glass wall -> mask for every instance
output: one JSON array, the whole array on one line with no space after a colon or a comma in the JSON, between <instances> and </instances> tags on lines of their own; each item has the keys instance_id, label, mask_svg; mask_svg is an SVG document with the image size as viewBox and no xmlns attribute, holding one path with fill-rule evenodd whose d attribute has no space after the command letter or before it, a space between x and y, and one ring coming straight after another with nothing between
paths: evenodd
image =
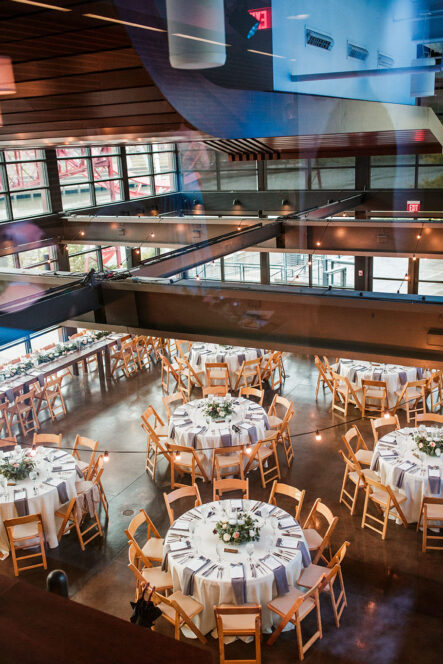
<instances>
[{"instance_id":1,"label":"glass wall","mask_svg":"<svg viewBox=\"0 0 443 664\"><path fill-rule=\"evenodd\" d=\"M328 255L312 255L312 286L340 288L348 288L353 289L355 284L354 273L354 263L355 261L353 256Z\"/></svg>"},{"instance_id":2,"label":"glass wall","mask_svg":"<svg viewBox=\"0 0 443 664\"><path fill-rule=\"evenodd\" d=\"M371 165L370 178L370 183L371 189L406 189L415 187L415 155L396 155L392 156L372 156L370 161Z\"/></svg>"},{"instance_id":3,"label":"glass wall","mask_svg":"<svg viewBox=\"0 0 443 664\"><path fill-rule=\"evenodd\" d=\"M443 259L419 259L419 270L418 293L425 295L443 296Z\"/></svg>"},{"instance_id":4,"label":"glass wall","mask_svg":"<svg viewBox=\"0 0 443 664\"><path fill-rule=\"evenodd\" d=\"M123 191L121 175L120 148L113 146L102 146L89 148L85 147L60 148L56 150L58 165L58 172L61 189L62 201L64 210L93 206L115 202L123 199Z\"/></svg>"},{"instance_id":5,"label":"glass wall","mask_svg":"<svg viewBox=\"0 0 443 664\"><path fill-rule=\"evenodd\" d=\"M286 160L266 161L266 188L269 190L281 190L285 189L294 190L299 190L308 189L308 160L304 159L290 159Z\"/></svg>"},{"instance_id":6,"label":"glass wall","mask_svg":"<svg viewBox=\"0 0 443 664\"><path fill-rule=\"evenodd\" d=\"M55 247L51 246L43 247L28 251L18 253L18 266L22 268L42 268L46 270L53 270L57 269L57 263L55 259Z\"/></svg>"},{"instance_id":7,"label":"glass wall","mask_svg":"<svg viewBox=\"0 0 443 664\"><path fill-rule=\"evenodd\" d=\"M31 216L36 216L50 212L50 204L47 175L43 150L30 149L22 150L18 149L0 152L0 220L19 219Z\"/></svg>"},{"instance_id":8,"label":"glass wall","mask_svg":"<svg viewBox=\"0 0 443 664\"><path fill-rule=\"evenodd\" d=\"M270 283L294 285L296 286L303 285L309 285L309 256L305 254L287 253L275 253L273 252L269 254L270 274Z\"/></svg>"},{"instance_id":9,"label":"glass wall","mask_svg":"<svg viewBox=\"0 0 443 664\"><path fill-rule=\"evenodd\" d=\"M355 157L344 157L342 158L320 158L311 160L311 189L355 189Z\"/></svg>"},{"instance_id":10,"label":"glass wall","mask_svg":"<svg viewBox=\"0 0 443 664\"><path fill-rule=\"evenodd\" d=\"M260 252L254 252L240 251L225 257L224 258L224 266L225 280L228 281L255 282L260 283Z\"/></svg>"},{"instance_id":11,"label":"glass wall","mask_svg":"<svg viewBox=\"0 0 443 664\"><path fill-rule=\"evenodd\" d=\"M101 255L99 248L94 245L84 245L68 244L67 248L69 260L70 270L77 272L87 272L92 269L101 270L101 261L99 262Z\"/></svg>"},{"instance_id":12,"label":"glass wall","mask_svg":"<svg viewBox=\"0 0 443 664\"><path fill-rule=\"evenodd\" d=\"M381 292L396 293L400 288L400 293L408 293L408 279L406 279L408 272L408 258L384 257L373 257L373 292Z\"/></svg>"},{"instance_id":13,"label":"glass wall","mask_svg":"<svg viewBox=\"0 0 443 664\"><path fill-rule=\"evenodd\" d=\"M219 153L218 158L220 185L220 190L249 190L256 191L258 182L257 177L257 162L253 161L235 162L229 161L227 154Z\"/></svg>"},{"instance_id":14,"label":"glass wall","mask_svg":"<svg viewBox=\"0 0 443 664\"><path fill-rule=\"evenodd\" d=\"M196 142L194 143L182 143L177 145L181 178L181 189L184 191L210 191L217 190L217 172L216 155L215 151L208 149L205 144Z\"/></svg>"},{"instance_id":15,"label":"glass wall","mask_svg":"<svg viewBox=\"0 0 443 664\"><path fill-rule=\"evenodd\" d=\"M420 188L436 188L443 189L443 155L439 154L431 154L427 155L418 155L418 179L417 186Z\"/></svg>"}]
</instances>

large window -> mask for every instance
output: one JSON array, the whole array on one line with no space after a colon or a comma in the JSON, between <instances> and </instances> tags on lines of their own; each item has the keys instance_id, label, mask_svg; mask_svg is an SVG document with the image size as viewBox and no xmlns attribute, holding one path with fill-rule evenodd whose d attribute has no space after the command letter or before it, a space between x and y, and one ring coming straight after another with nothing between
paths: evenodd
<instances>
[{"instance_id":1,"label":"large window","mask_svg":"<svg viewBox=\"0 0 443 664\"><path fill-rule=\"evenodd\" d=\"M392 156L375 156L371 157L371 170L370 179L372 189L401 189L414 188L415 184L415 155L396 155Z\"/></svg>"},{"instance_id":2,"label":"large window","mask_svg":"<svg viewBox=\"0 0 443 664\"><path fill-rule=\"evenodd\" d=\"M419 264L419 272L418 293L421 294L428 295L443 296L443 259L420 259Z\"/></svg>"},{"instance_id":3,"label":"large window","mask_svg":"<svg viewBox=\"0 0 443 664\"><path fill-rule=\"evenodd\" d=\"M327 255L312 255L312 286L319 287L348 288L353 289L355 284L354 273L354 256Z\"/></svg>"},{"instance_id":4,"label":"large window","mask_svg":"<svg viewBox=\"0 0 443 664\"><path fill-rule=\"evenodd\" d=\"M304 254L269 252L270 276L270 283L294 285L294 286L305 285L309 285L309 274L308 255Z\"/></svg>"},{"instance_id":5,"label":"large window","mask_svg":"<svg viewBox=\"0 0 443 664\"><path fill-rule=\"evenodd\" d=\"M188 271L188 278L198 278L202 280L221 280L221 262L220 258L210 262L199 266Z\"/></svg>"},{"instance_id":6,"label":"large window","mask_svg":"<svg viewBox=\"0 0 443 664\"><path fill-rule=\"evenodd\" d=\"M373 257L373 292L381 292L396 293L399 289L401 293L408 293L408 279L406 278L408 274L408 258L384 257Z\"/></svg>"},{"instance_id":7,"label":"large window","mask_svg":"<svg viewBox=\"0 0 443 664\"><path fill-rule=\"evenodd\" d=\"M270 190L303 190L308 188L308 160L302 159L289 159L287 160L270 160L266 162L266 188Z\"/></svg>"},{"instance_id":8,"label":"large window","mask_svg":"<svg viewBox=\"0 0 443 664\"><path fill-rule=\"evenodd\" d=\"M22 268L38 268L48 270L54 270L58 267L55 258L55 247L51 246L47 246L24 252L18 253L18 266Z\"/></svg>"},{"instance_id":9,"label":"large window","mask_svg":"<svg viewBox=\"0 0 443 664\"><path fill-rule=\"evenodd\" d=\"M123 194L119 148L114 146L101 146L89 148L84 147L64 148L57 149L58 171L61 188L63 210L101 205L122 200Z\"/></svg>"},{"instance_id":10,"label":"large window","mask_svg":"<svg viewBox=\"0 0 443 664\"><path fill-rule=\"evenodd\" d=\"M70 270L77 272L87 272L92 269L101 270L101 263L99 263L100 257L101 256L99 248L94 245L84 245L68 244L67 248L69 260Z\"/></svg>"},{"instance_id":11,"label":"large window","mask_svg":"<svg viewBox=\"0 0 443 664\"><path fill-rule=\"evenodd\" d=\"M260 282L260 252L252 252L240 251L224 257L224 264L225 280L228 281L255 282Z\"/></svg>"},{"instance_id":12,"label":"large window","mask_svg":"<svg viewBox=\"0 0 443 664\"><path fill-rule=\"evenodd\" d=\"M129 195L130 199L150 196L154 194L153 173L153 167L152 163L151 146L146 144L126 147L126 156L128 173L129 191Z\"/></svg>"},{"instance_id":13,"label":"large window","mask_svg":"<svg viewBox=\"0 0 443 664\"><path fill-rule=\"evenodd\" d=\"M153 144L152 149L155 194L163 194L173 192L177 190L176 173L175 144Z\"/></svg>"},{"instance_id":14,"label":"large window","mask_svg":"<svg viewBox=\"0 0 443 664\"><path fill-rule=\"evenodd\" d=\"M418 180L417 184L419 188L436 188L443 189L443 155L439 154L431 154L427 155L419 155L418 160Z\"/></svg>"},{"instance_id":15,"label":"large window","mask_svg":"<svg viewBox=\"0 0 443 664\"><path fill-rule=\"evenodd\" d=\"M30 149L26 150L10 150L0 153L0 220L17 219L44 214L50 212L50 205L46 165L44 159L44 154L43 150Z\"/></svg>"},{"instance_id":16,"label":"large window","mask_svg":"<svg viewBox=\"0 0 443 664\"><path fill-rule=\"evenodd\" d=\"M122 246L118 246L114 247L102 247L101 249L103 268L113 270L127 267L126 247Z\"/></svg>"},{"instance_id":17,"label":"large window","mask_svg":"<svg viewBox=\"0 0 443 664\"><path fill-rule=\"evenodd\" d=\"M228 160L228 155L220 153L218 157L220 173L220 186L221 190L230 190L234 191L249 190L257 190L257 161L232 162Z\"/></svg>"},{"instance_id":18,"label":"large window","mask_svg":"<svg viewBox=\"0 0 443 664\"><path fill-rule=\"evenodd\" d=\"M215 151L208 149L205 144L196 142L178 144L179 163L181 175L181 187L183 191L210 191L217 190L217 179L216 156Z\"/></svg>"},{"instance_id":19,"label":"large window","mask_svg":"<svg viewBox=\"0 0 443 664\"><path fill-rule=\"evenodd\" d=\"M320 158L311 160L311 189L355 189L355 157L345 157L343 158Z\"/></svg>"}]
</instances>

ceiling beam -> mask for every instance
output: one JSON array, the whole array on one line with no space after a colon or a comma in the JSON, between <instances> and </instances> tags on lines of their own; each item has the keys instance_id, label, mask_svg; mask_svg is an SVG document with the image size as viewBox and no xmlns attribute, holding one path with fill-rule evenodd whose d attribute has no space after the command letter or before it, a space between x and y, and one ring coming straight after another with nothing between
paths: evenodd
<instances>
[{"instance_id":1,"label":"ceiling beam","mask_svg":"<svg viewBox=\"0 0 443 664\"><path fill-rule=\"evenodd\" d=\"M283 219L324 219L348 210L353 210L357 207L362 205L366 197L365 193L361 192L356 194L339 199L317 207L313 207L299 212L287 214L283 216Z\"/></svg>"}]
</instances>

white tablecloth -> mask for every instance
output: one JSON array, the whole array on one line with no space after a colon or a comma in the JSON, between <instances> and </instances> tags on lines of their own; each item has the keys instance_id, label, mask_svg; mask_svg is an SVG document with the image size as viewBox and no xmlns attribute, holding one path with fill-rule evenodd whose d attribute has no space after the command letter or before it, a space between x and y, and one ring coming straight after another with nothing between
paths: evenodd
<instances>
[{"instance_id":1,"label":"white tablecloth","mask_svg":"<svg viewBox=\"0 0 443 664\"><path fill-rule=\"evenodd\" d=\"M215 628L214 605L225 603L236 604L231 578L231 563L243 563L246 583L246 603L262 604L262 624L264 632L270 632L272 625L277 625L281 620L267 608L267 603L278 595L273 572L264 567L253 576L245 544L235 545L231 543L223 545L228 548L238 548L238 553L221 552L221 560L219 564L216 548L219 537L212 532L217 521L221 519L223 506L228 509L241 502L245 511L263 507L264 503L249 500L239 501L226 500L209 504L215 513L204 523L204 519L197 519L195 532L179 530L173 527L183 523L189 525L193 520L194 514L201 517L200 508L189 511L173 524L167 534L165 540L165 548L178 541L177 536L191 542L190 559L174 558L179 552L169 552L168 563L173 579L174 591L184 589L182 585L184 570L194 557L203 556L212 562L194 575L193 597L200 601L204 606L203 611L193 619L202 633L206 634ZM254 545L251 561L256 563L271 552L282 553L275 545L277 540L284 533L292 534L291 543L295 547L299 541L306 544L301 528L289 514L279 508L267 507L275 511L265 519L257 517L261 527L260 538ZM299 549L283 549L289 559L274 558L284 567L289 587L294 586L303 568L302 554ZM273 530L271 515L278 519L289 518L296 526L286 530ZM223 571L221 579L217 568L205 578L204 573L215 563L222 565ZM196 538L198 545L196 549Z\"/></svg>"},{"instance_id":2,"label":"white tablecloth","mask_svg":"<svg viewBox=\"0 0 443 664\"><path fill-rule=\"evenodd\" d=\"M369 362L344 359L340 359L335 368L336 372L345 377L348 377L351 383L360 387L362 379L377 380L386 381L389 401L388 408L393 408L397 401L396 391L400 390L407 381L414 381L423 377L421 370L414 367L391 365L377 365Z\"/></svg>"},{"instance_id":3,"label":"white tablecloth","mask_svg":"<svg viewBox=\"0 0 443 664\"><path fill-rule=\"evenodd\" d=\"M26 488L29 514L41 513L44 532L49 548L54 548L58 546L56 521L54 513L61 505L58 493L57 487L48 485L44 482L54 479L59 482L65 481L68 500L77 495L75 482L79 479L75 470L63 472L52 472L53 466L59 466L65 463L73 462L73 457L67 453L62 457L63 450L58 450L51 448L39 447L35 458L39 475L37 480L33 481L29 479L18 481L15 486L8 486L5 495L0 487L0 552L4 558L9 552L9 544L3 520L17 517L17 512L14 502L14 490ZM45 461L45 457L52 460L54 456L59 457L51 461ZM34 484L36 491L34 495Z\"/></svg>"},{"instance_id":4,"label":"white tablecloth","mask_svg":"<svg viewBox=\"0 0 443 664\"><path fill-rule=\"evenodd\" d=\"M212 463L212 449L216 447L253 443L263 438L269 426L265 410L260 406L252 401L241 397L237 398L233 397L234 411L228 420L221 422L208 421L203 411L208 399L202 399L191 401L175 410L169 422L169 436L175 443L192 447L203 451L205 458L205 469L209 471ZM218 397L210 397L210 401L218 400ZM226 435L231 438L229 443L226 439ZM248 427L253 429L248 432Z\"/></svg>"},{"instance_id":5,"label":"white tablecloth","mask_svg":"<svg viewBox=\"0 0 443 664\"><path fill-rule=\"evenodd\" d=\"M442 488L443 482L443 457L429 456L419 451L413 438L413 434L418 432L417 428L404 428L381 437L375 448L371 468L378 468L382 483L390 486L406 496L407 500L400 504L406 519L410 523L418 521L422 497L424 495L439 497L443 496ZM428 465L434 466L438 465L441 481L440 493L432 494L428 479ZM398 484L402 469L402 464L407 461L413 462L415 466L404 473L400 488ZM428 427L426 431L432 431L433 427ZM382 456L398 453L394 456Z\"/></svg>"},{"instance_id":6,"label":"white tablecloth","mask_svg":"<svg viewBox=\"0 0 443 664\"><path fill-rule=\"evenodd\" d=\"M243 362L259 358L264 356L264 350L242 347L225 346L214 344L193 344L189 356L189 360L191 365L196 371L205 370L206 363L227 362L232 388L234 388L237 378L234 372L240 369ZM206 373L201 380L206 387L207 384Z\"/></svg>"}]
</instances>

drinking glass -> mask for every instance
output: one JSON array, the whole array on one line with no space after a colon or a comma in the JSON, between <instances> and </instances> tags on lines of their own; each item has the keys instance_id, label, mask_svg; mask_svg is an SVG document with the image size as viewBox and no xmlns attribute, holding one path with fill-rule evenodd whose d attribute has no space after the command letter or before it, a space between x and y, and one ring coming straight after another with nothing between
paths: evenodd
<instances>
[{"instance_id":1,"label":"drinking glass","mask_svg":"<svg viewBox=\"0 0 443 664\"><path fill-rule=\"evenodd\" d=\"M216 551L218 559L218 562L221 563L221 559L224 548L224 546L223 542L219 539L216 544Z\"/></svg>"},{"instance_id":2,"label":"drinking glass","mask_svg":"<svg viewBox=\"0 0 443 664\"><path fill-rule=\"evenodd\" d=\"M254 551L254 543L252 542L248 542L246 545L246 551L248 555L249 561L251 561L251 558Z\"/></svg>"}]
</instances>

